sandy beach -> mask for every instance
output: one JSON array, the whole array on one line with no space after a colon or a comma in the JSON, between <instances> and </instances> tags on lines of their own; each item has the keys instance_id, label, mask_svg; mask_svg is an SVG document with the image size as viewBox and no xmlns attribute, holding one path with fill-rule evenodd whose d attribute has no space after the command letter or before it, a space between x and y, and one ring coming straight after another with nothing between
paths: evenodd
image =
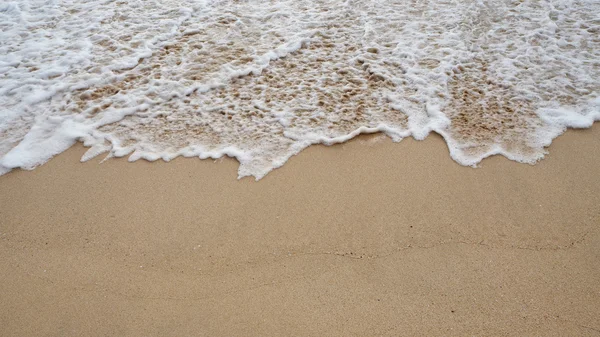
<instances>
[{"instance_id":1,"label":"sandy beach","mask_svg":"<svg viewBox=\"0 0 600 337\"><path fill-rule=\"evenodd\" d=\"M23 0L0 3L0 336L600 336L600 125L600 68L600 1L393 1L287 0L265 1L43 1Z\"/></svg>"},{"instance_id":2,"label":"sandy beach","mask_svg":"<svg viewBox=\"0 0 600 337\"><path fill-rule=\"evenodd\" d=\"M76 146L33 171L14 171L0 178L0 304L0 335L5 336L369 336L526 336L600 336L600 204L600 127L586 130L569 131L553 143L547 158L534 166L512 162L500 157L489 158L477 169L462 167L452 161L440 136L431 136L420 143L409 138L397 144L382 136L363 136L342 145L311 147L257 183L250 178L236 180L237 163L231 159L217 161L179 158L171 162L128 162L124 159L79 163L84 147Z\"/></svg>"}]
</instances>

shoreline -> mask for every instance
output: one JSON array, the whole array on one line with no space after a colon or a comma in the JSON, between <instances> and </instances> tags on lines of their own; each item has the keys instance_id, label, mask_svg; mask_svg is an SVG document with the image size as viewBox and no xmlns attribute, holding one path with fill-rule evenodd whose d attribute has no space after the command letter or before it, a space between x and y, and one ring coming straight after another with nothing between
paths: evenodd
<instances>
[{"instance_id":1,"label":"shoreline","mask_svg":"<svg viewBox=\"0 0 600 337\"><path fill-rule=\"evenodd\" d=\"M1 335L345 335L562 335L597 336L600 330L600 208L600 125L589 129L571 130L554 140L546 157L535 165L522 164L497 156L484 159L478 168L462 167L451 159L444 141L434 133L421 142L409 138L397 143L381 135L360 136L343 144L310 146L256 183L252 176L237 180L237 162L233 159L205 160L178 157L170 162L127 162L127 158L113 158L99 165L101 156L83 164L78 161L86 150L80 143L32 171L16 170L0 177L0 254L1 303L0 328Z\"/></svg>"}]
</instances>

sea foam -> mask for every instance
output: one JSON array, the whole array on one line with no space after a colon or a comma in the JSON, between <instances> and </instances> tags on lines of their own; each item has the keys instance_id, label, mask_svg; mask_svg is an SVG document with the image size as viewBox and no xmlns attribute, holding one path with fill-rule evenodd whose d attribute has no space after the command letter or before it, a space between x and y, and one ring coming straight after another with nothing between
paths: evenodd
<instances>
[{"instance_id":1,"label":"sea foam","mask_svg":"<svg viewBox=\"0 0 600 337\"><path fill-rule=\"evenodd\" d=\"M474 166L487 156L498 154L523 163L534 163L543 157L550 142L568 128L587 128L600 118L600 2L560 0L548 1L410 1L404 0L338 1L175 1L49 1L26 0L0 3L0 175L14 168L33 169L79 141L89 148L82 161L104 154L109 158L127 156L132 160L170 160L178 156L206 158L233 157L240 161L239 175L260 178L311 144L337 144L362 133L382 132L397 141L410 136L422 140L432 131L444 136L452 158L462 165Z\"/></svg>"}]
</instances>

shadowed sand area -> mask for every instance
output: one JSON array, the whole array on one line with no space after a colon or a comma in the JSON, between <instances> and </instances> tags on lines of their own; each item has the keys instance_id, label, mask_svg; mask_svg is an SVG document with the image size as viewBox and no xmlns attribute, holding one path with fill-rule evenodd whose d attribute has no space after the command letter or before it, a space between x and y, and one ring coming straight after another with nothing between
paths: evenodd
<instances>
[{"instance_id":1,"label":"shadowed sand area","mask_svg":"<svg viewBox=\"0 0 600 337\"><path fill-rule=\"evenodd\" d=\"M479 170L460 166L452 161L441 137L431 136L420 143L407 138L398 144L380 136L363 136L342 145L310 147L259 182L250 179L236 180L238 164L234 160L206 161L179 158L170 163L115 160L78 163L85 149L77 145L34 171L15 171L0 177L0 336L64 336L87 335L140 336L347 336L396 335L451 336L477 335L542 336L600 336L600 126L592 129L568 132L553 143L547 158L533 167L496 157L485 160Z\"/></svg>"}]
</instances>

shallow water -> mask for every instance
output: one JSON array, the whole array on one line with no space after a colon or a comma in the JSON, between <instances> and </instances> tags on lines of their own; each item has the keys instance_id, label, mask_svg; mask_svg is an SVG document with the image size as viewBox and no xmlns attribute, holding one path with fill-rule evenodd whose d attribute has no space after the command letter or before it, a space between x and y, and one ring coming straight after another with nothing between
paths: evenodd
<instances>
[{"instance_id":1,"label":"shallow water","mask_svg":"<svg viewBox=\"0 0 600 337\"><path fill-rule=\"evenodd\" d=\"M594 1L310 1L20 1L0 3L0 174L17 167L32 169L81 140L89 148L82 161L103 154L109 157L129 156L130 160L169 160L177 156L216 158L226 155L238 158L240 177L251 175L259 179L311 144L343 142L361 133L383 132L396 141L409 136L421 140L433 131L444 136L453 159L463 165L475 165L488 155L499 154L520 162L534 163L544 156L546 146L569 127L587 127L600 118L600 2Z\"/></svg>"}]
</instances>

